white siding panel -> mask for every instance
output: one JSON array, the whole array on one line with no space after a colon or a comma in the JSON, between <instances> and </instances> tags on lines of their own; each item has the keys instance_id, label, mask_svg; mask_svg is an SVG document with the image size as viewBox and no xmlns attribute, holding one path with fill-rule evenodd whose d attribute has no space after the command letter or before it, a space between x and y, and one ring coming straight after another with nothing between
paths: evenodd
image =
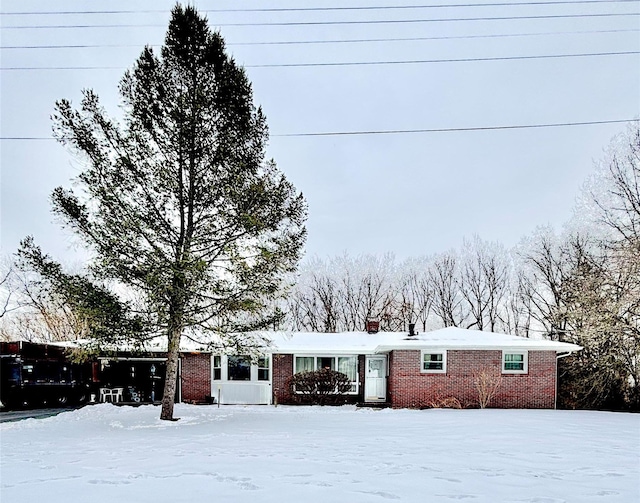
<instances>
[{"instance_id":1,"label":"white siding panel","mask_svg":"<svg viewBox=\"0 0 640 503\"><path fill-rule=\"evenodd\" d=\"M226 405L267 405L271 403L271 388L270 384L266 382L262 383L254 382L223 382L218 384L221 388L221 404Z\"/></svg>"}]
</instances>

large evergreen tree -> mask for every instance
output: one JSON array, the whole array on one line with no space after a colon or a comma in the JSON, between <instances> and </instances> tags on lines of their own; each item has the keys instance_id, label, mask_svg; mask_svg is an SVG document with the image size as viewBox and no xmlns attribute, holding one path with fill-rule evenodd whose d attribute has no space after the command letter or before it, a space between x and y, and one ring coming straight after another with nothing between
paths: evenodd
<instances>
[{"instance_id":1,"label":"large evergreen tree","mask_svg":"<svg viewBox=\"0 0 640 503\"><path fill-rule=\"evenodd\" d=\"M86 160L86 168L77 178L78 192L57 188L52 195L54 211L94 251L94 272L129 287L146 303L156 325L168 338L167 374L160 418L172 420L180 340L186 331L240 332L273 324L281 313L267 309L283 287L283 278L297 267L305 239L306 202L264 153L269 132L262 111L253 104L251 86L244 71L226 54L223 40L192 7L174 7L164 45L158 55L147 46L131 70L126 73L120 83L123 117L120 123L108 117L94 92L85 90L79 110L65 100L58 101L53 119L55 136Z\"/></svg>"}]
</instances>

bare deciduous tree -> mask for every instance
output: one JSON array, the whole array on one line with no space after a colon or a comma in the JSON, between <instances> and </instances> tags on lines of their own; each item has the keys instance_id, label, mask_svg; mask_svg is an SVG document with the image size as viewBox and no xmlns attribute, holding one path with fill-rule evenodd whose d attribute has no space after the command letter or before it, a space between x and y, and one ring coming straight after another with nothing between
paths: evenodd
<instances>
[{"instance_id":1,"label":"bare deciduous tree","mask_svg":"<svg viewBox=\"0 0 640 503\"><path fill-rule=\"evenodd\" d=\"M523 269L516 269L515 273L511 279L504 300L504 307L500 315L500 321L504 332L521 336L526 338L530 336L532 318L532 310L531 299L533 295L531 282L526 277Z\"/></svg>"},{"instance_id":2,"label":"bare deciduous tree","mask_svg":"<svg viewBox=\"0 0 640 503\"><path fill-rule=\"evenodd\" d=\"M429 281L429 261L425 258L422 259L408 260L402 268L402 272L399 278L397 308L398 330L405 330L409 323L418 323L423 331L427 331L427 322L432 311L433 297L433 291Z\"/></svg>"},{"instance_id":3,"label":"bare deciduous tree","mask_svg":"<svg viewBox=\"0 0 640 503\"><path fill-rule=\"evenodd\" d=\"M436 257L429 272L429 284L433 292L433 312L441 321L445 327L456 326L460 324L462 319L461 312L461 298L458 287L457 274L458 274L456 257L453 251Z\"/></svg>"},{"instance_id":4,"label":"bare deciduous tree","mask_svg":"<svg viewBox=\"0 0 640 503\"><path fill-rule=\"evenodd\" d=\"M477 235L470 241L464 240L461 260L460 283L459 288L468 310L468 317L467 328L487 329L492 332L496 331L508 283L508 276L509 272L506 253L502 247L496 243L483 242Z\"/></svg>"},{"instance_id":5,"label":"bare deciduous tree","mask_svg":"<svg viewBox=\"0 0 640 503\"><path fill-rule=\"evenodd\" d=\"M624 241L633 252L640 254L640 121L634 121L628 125L627 131L614 138L609 149L608 154L601 164L600 172L596 177L599 190L592 190L590 194L592 200L598 208L598 215L605 225L614 231L614 241Z\"/></svg>"},{"instance_id":6,"label":"bare deciduous tree","mask_svg":"<svg viewBox=\"0 0 640 503\"><path fill-rule=\"evenodd\" d=\"M4 257L0 262L0 319L9 313L19 308L20 304L17 293L18 286L17 281L15 266L14 262L8 257Z\"/></svg>"}]
</instances>

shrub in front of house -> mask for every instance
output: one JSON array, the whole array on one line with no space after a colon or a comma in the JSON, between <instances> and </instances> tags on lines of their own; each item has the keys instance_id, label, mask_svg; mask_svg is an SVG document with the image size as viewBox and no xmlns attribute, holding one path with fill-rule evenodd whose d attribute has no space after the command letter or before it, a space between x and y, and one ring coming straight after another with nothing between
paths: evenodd
<instances>
[{"instance_id":1,"label":"shrub in front of house","mask_svg":"<svg viewBox=\"0 0 640 503\"><path fill-rule=\"evenodd\" d=\"M295 401L301 404L320 405L333 405L346 403L345 394L351 390L352 384L349 377L346 374L329 369L319 369L321 370L301 372L293 375L289 382L289 386L291 394Z\"/></svg>"},{"instance_id":2,"label":"shrub in front of house","mask_svg":"<svg viewBox=\"0 0 640 503\"><path fill-rule=\"evenodd\" d=\"M421 409L441 408L445 408L460 409L465 408L461 402L457 398L453 397L439 397L439 396L429 401L426 407L421 407Z\"/></svg>"}]
</instances>

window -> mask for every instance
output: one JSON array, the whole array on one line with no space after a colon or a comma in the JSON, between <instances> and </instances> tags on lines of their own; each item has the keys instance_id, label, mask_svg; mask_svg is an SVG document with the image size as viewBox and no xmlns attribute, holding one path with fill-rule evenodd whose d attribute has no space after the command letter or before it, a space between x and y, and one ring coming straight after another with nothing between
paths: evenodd
<instances>
[{"instance_id":1,"label":"window","mask_svg":"<svg viewBox=\"0 0 640 503\"><path fill-rule=\"evenodd\" d=\"M503 351L502 366L502 373L510 374L523 373L528 373L528 356L527 352L509 352Z\"/></svg>"},{"instance_id":2,"label":"window","mask_svg":"<svg viewBox=\"0 0 640 503\"><path fill-rule=\"evenodd\" d=\"M358 393L358 361L357 356L296 356L294 360L294 373L317 370L326 369L336 370L348 376L352 383L352 387L350 393Z\"/></svg>"},{"instance_id":3,"label":"window","mask_svg":"<svg viewBox=\"0 0 640 503\"><path fill-rule=\"evenodd\" d=\"M342 373L348 376L352 384L350 392L357 392L357 358L354 356L347 357L337 357L337 370Z\"/></svg>"},{"instance_id":4,"label":"window","mask_svg":"<svg viewBox=\"0 0 640 503\"><path fill-rule=\"evenodd\" d=\"M315 367L315 357L295 357L295 369L294 373L297 373L309 371L313 371Z\"/></svg>"},{"instance_id":5,"label":"window","mask_svg":"<svg viewBox=\"0 0 640 503\"><path fill-rule=\"evenodd\" d=\"M317 365L316 370L326 369L335 370L335 358L331 357L317 357Z\"/></svg>"},{"instance_id":6,"label":"window","mask_svg":"<svg viewBox=\"0 0 640 503\"><path fill-rule=\"evenodd\" d=\"M338 357L337 360L338 371L345 374L349 377L351 381L357 381L357 358L354 356L350 356L348 357Z\"/></svg>"},{"instance_id":7,"label":"window","mask_svg":"<svg viewBox=\"0 0 640 503\"><path fill-rule=\"evenodd\" d=\"M269 381L269 357L260 357L257 364L258 370L258 380L263 381Z\"/></svg>"},{"instance_id":8,"label":"window","mask_svg":"<svg viewBox=\"0 0 640 503\"><path fill-rule=\"evenodd\" d=\"M228 380L245 381L251 381L251 359L247 356L228 356L227 360L228 362Z\"/></svg>"},{"instance_id":9,"label":"window","mask_svg":"<svg viewBox=\"0 0 640 503\"><path fill-rule=\"evenodd\" d=\"M213 357L213 379L216 380L221 380L221 369L222 371L221 356L217 355Z\"/></svg>"},{"instance_id":10,"label":"window","mask_svg":"<svg viewBox=\"0 0 640 503\"><path fill-rule=\"evenodd\" d=\"M440 351L429 350L425 351L422 351L422 355L421 372L426 373L446 373L446 351Z\"/></svg>"},{"instance_id":11,"label":"window","mask_svg":"<svg viewBox=\"0 0 640 503\"><path fill-rule=\"evenodd\" d=\"M252 357L248 355L213 355L211 360L213 381L236 381L262 382L267 385L270 380L271 376L270 368L271 366L271 356Z\"/></svg>"}]
</instances>

